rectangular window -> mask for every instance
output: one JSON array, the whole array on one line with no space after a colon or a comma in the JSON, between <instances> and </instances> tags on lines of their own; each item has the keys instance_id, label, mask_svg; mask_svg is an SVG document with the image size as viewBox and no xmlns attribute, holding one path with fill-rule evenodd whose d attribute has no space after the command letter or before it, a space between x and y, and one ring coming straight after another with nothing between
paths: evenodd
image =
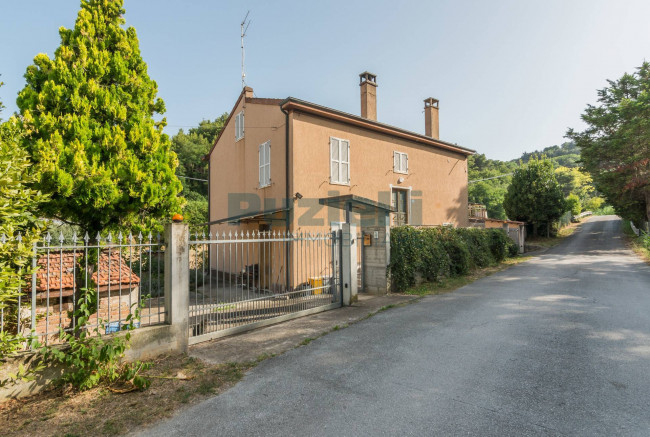
<instances>
[{"instance_id":1,"label":"rectangular window","mask_svg":"<svg viewBox=\"0 0 650 437\"><path fill-rule=\"evenodd\" d=\"M242 110L236 115L235 120L235 136L236 142L244 137L244 111Z\"/></svg>"},{"instance_id":2,"label":"rectangular window","mask_svg":"<svg viewBox=\"0 0 650 437\"><path fill-rule=\"evenodd\" d=\"M408 157L407 153L405 153L394 151L394 172L397 173L408 174Z\"/></svg>"},{"instance_id":3,"label":"rectangular window","mask_svg":"<svg viewBox=\"0 0 650 437\"><path fill-rule=\"evenodd\" d=\"M391 205L394 209L393 216L393 226L399 226L409 224L409 191L404 189L399 189L393 188L392 191Z\"/></svg>"},{"instance_id":4,"label":"rectangular window","mask_svg":"<svg viewBox=\"0 0 650 437\"><path fill-rule=\"evenodd\" d=\"M271 185L270 164L270 150L271 144L270 140L260 145L259 146L259 187L265 187Z\"/></svg>"},{"instance_id":5,"label":"rectangular window","mask_svg":"<svg viewBox=\"0 0 650 437\"><path fill-rule=\"evenodd\" d=\"M335 184L342 184L346 185L350 183L350 159L349 141L332 137L330 137L330 183Z\"/></svg>"}]
</instances>

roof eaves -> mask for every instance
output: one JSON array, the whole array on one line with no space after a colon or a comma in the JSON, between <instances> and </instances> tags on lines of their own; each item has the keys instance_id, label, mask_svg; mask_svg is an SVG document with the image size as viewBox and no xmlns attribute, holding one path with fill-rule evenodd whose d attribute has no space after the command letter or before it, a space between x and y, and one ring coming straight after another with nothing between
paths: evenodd
<instances>
[{"instance_id":1,"label":"roof eaves","mask_svg":"<svg viewBox=\"0 0 650 437\"><path fill-rule=\"evenodd\" d=\"M421 134L379 122L327 107L292 97L288 97L279 104L283 108L291 103L316 110L332 114L348 120L367 125L368 129L374 127L378 129L382 129L409 136L413 139L435 147L437 147L466 155L472 155L476 153L475 150L467 148L448 142L431 138Z\"/></svg>"}]
</instances>

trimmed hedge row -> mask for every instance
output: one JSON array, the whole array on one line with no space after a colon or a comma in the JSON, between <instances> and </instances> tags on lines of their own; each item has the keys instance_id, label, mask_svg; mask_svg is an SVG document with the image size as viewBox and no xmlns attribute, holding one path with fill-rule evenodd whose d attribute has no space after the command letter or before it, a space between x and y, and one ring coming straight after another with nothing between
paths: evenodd
<instances>
[{"instance_id":1,"label":"trimmed hedge row","mask_svg":"<svg viewBox=\"0 0 650 437\"><path fill-rule=\"evenodd\" d=\"M433 282L445 277L461 276L467 274L471 269L494 265L502 261L507 257L516 256L519 250L516 245L502 229L462 228L416 228L408 226L391 228L391 261L389 267L392 283L397 291L403 291L416 284L416 278L419 274L423 279Z\"/></svg>"}]
</instances>

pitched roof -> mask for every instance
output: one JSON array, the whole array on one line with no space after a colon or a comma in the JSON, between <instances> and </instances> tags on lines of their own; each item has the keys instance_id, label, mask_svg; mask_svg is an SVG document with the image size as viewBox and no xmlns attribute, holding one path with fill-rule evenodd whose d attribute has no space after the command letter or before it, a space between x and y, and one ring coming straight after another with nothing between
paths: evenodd
<instances>
[{"instance_id":1,"label":"pitched roof","mask_svg":"<svg viewBox=\"0 0 650 437\"><path fill-rule=\"evenodd\" d=\"M351 124L372 130L401 137L413 141L438 148L447 150L465 155L472 155L477 151L470 149L414 132L376 121L302 100L291 97L289 97L282 102L281 107L284 109L293 109Z\"/></svg>"},{"instance_id":2,"label":"pitched roof","mask_svg":"<svg viewBox=\"0 0 650 437\"><path fill-rule=\"evenodd\" d=\"M434 147L462 154L466 156L476 154L475 150L463 147L456 144L444 141L373 120L302 100L292 97L288 97L285 99L263 98L245 98L246 103L273 105L277 105L284 109L294 109L352 124L376 131L393 135ZM244 97L247 90L253 91L250 87L245 87L242 91L237 100L224 125L228 123L240 101ZM210 150L203 160L207 160L213 152L225 129L222 129L213 144Z\"/></svg>"},{"instance_id":3,"label":"pitched roof","mask_svg":"<svg viewBox=\"0 0 650 437\"><path fill-rule=\"evenodd\" d=\"M75 274L78 269L75 262L83 256L81 252L64 251L64 252L52 252L48 255L41 256L37 261L38 269L36 275L36 292L41 293L49 291L53 293L61 292L63 296L73 295L74 290ZM93 282L100 288L109 286L119 288L120 285L129 285L134 286L140 284L140 278L130 269L129 264L121 256L119 250L110 251L104 250L100 255L97 268L92 277Z\"/></svg>"}]
</instances>

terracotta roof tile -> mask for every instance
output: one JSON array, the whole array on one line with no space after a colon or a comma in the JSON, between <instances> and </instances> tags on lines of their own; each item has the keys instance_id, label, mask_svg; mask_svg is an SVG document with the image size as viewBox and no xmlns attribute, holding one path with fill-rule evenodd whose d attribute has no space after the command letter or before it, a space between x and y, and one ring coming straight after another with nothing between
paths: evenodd
<instances>
[{"instance_id":1,"label":"terracotta roof tile","mask_svg":"<svg viewBox=\"0 0 650 437\"><path fill-rule=\"evenodd\" d=\"M83 254L64 251L41 256L38 261L38 269L36 274L37 292L47 291L54 292L62 289L67 290L74 288L75 274L78 268L75 264L75 258L80 259ZM136 285L140 283L140 278L129 268L129 264L121 257L118 250L111 251L109 258L109 251L105 250L100 255L97 268L91 279L100 287L109 285L114 286L128 284Z\"/></svg>"}]
</instances>

